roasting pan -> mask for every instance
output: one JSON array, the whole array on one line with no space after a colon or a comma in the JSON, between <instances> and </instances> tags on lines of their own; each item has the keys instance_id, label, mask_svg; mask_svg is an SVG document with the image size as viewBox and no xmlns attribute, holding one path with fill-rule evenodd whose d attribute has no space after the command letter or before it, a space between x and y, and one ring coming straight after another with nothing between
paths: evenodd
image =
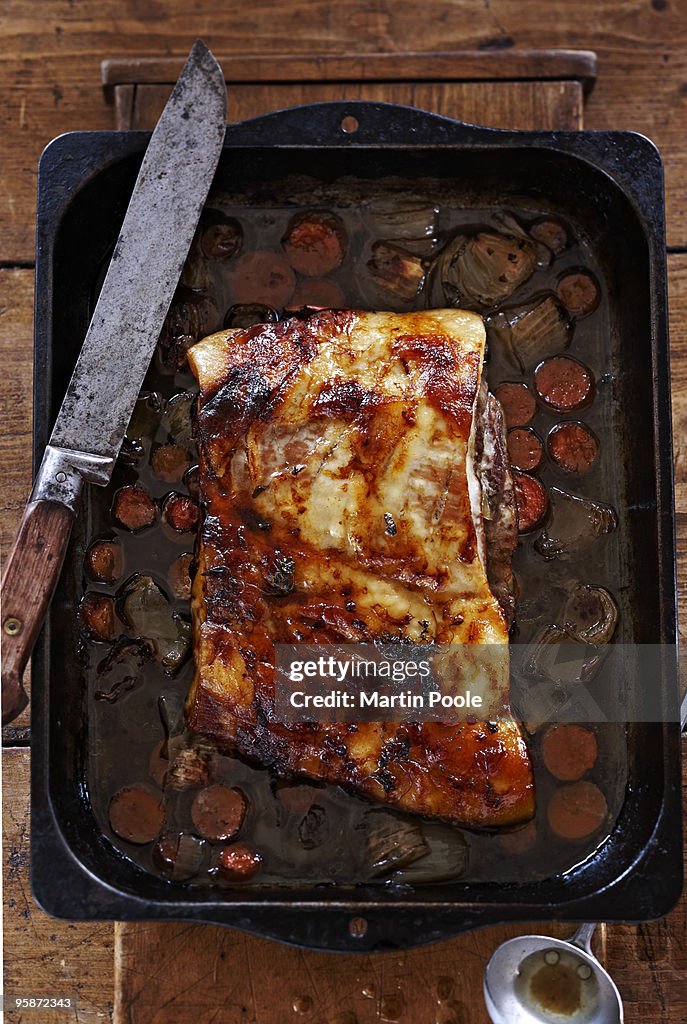
<instances>
[{"instance_id":1,"label":"roasting pan","mask_svg":"<svg viewBox=\"0 0 687 1024\"><path fill-rule=\"evenodd\" d=\"M427 943L484 925L525 919L646 920L666 913L678 898L682 882L679 724L669 710L676 698L676 595L662 163L648 139L629 132L521 132L484 129L408 108L363 102L318 104L279 112L228 127L218 176L229 181L271 182L276 176L307 173L325 182L346 174L369 180L402 173L406 179L430 175L500 203L512 196L531 197L574 219L592 240L605 269L613 328L622 341L619 406L628 411L618 419L628 489L620 513L625 557L630 568L631 642L661 645L666 668L654 682L664 720L630 725L626 798L613 832L595 855L560 876L526 884L462 883L420 885L393 892L379 886L195 890L148 875L116 851L102 834L93 814L85 769L90 731L79 662L76 617L84 526L77 526L56 596L32 662L32 880L35 897L48 913L67 919L179 919L228 925L291 943L333 951L389 950ZM97 272L115 240L149 135L143 132L96 132L64 134L48 147L39 163L34 410L34 463L38 465L86 329Z\"/></svg>"}]
</instances>

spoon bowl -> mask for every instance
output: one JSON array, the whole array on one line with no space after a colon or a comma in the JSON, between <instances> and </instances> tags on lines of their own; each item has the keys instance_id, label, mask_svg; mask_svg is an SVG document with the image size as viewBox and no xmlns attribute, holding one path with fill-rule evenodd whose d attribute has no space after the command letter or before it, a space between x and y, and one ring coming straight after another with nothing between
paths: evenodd
<instances>
[{"instance_id":1,"label":"spoon bowl","mask_svg":"<svg viewBox=\"0 0 687 1024\"><path fill-rule=\"evenodd\" d=\"M484 994L488 1012L494 1024L623 1024L624 1017L621 997L612 979L591 952L591 939L596 925L584 924L569 941L538 935L520 936L504 943L495 950L486 967L484 982Z\"/></svg>"}]
</instances>

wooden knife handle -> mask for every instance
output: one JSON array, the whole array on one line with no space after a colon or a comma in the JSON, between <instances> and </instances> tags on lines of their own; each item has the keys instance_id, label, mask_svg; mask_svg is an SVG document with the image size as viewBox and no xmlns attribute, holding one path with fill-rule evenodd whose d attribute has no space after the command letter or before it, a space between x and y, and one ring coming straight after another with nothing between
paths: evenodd
<instances>
[{"instance_id":1,"label":"wooden knife handle","mask_svg":"<svg viewBox=\"0 0 687 1024\"><path fill-rule=\"evenodd\" d=\"M6 564L1 586L2 630L2 725L12 721L29 702L22 683L23 673L35 643L57 584L67 548L75 516L66 506L52 501L38 500L27 505L18 533Z\"/></svg>"}]
</instances>

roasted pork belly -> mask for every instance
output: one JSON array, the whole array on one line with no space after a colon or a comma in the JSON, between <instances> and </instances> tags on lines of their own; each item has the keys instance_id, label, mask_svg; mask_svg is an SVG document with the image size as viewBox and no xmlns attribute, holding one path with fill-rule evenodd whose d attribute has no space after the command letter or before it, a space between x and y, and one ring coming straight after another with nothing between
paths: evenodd
<instances>
[{"instance_id":1,"label":"roasted pork belly","mask_svg":"<svg viewBox=\"0 0 687 1024\"><path fill-rule=\"evenodd\" d=\"M275 644L370 644L380 639L439 645L507 644L514 515L498 404L481 390L484 330L480 316L455 309L402 314L322 311L309 317L221 332L192 347L188 358L200 384L197 418L201 515L192 598L196 671L187 702L188 727L283 775L298 774L339 784L369 798L403 810L474 827L495 827L527 819L534 812L532 770L519 726L507 713L490 722L289 723L275 716ZM499 502L510 506L497 515Z\"/></svg>"}]
</instances>

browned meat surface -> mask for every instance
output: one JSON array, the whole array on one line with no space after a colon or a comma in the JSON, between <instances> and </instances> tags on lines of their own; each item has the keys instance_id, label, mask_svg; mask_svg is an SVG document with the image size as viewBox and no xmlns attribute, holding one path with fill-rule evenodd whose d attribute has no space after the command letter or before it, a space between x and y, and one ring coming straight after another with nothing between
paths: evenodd
<instances>
[{"instance_id":1,"label":"browned meat surface","mask_svg":"<svg viewBox=\"0 0 687 1024\"><path fill-rule=\"evenodd\" d=\"M487 580L482 492L475 468L475 411L482 369L484 330L480 317L455 309L406 314L323 312L308 318L227 331L204 340L190 351L190 361L200 385L197 428L200 457L201 520L193 594L196 672L187 705L188 726L274 770L338 783L370 798L404 810L475 827L503 825L530 818L535 807L531 767L519 726L509 717L493 723L382 723L285 725L274 714L274 643L367 643L381 637L446 644L507 644L507 620ZM502 474L494 489L507 497L508 479Z\"/></svg>"}]
</instances>

